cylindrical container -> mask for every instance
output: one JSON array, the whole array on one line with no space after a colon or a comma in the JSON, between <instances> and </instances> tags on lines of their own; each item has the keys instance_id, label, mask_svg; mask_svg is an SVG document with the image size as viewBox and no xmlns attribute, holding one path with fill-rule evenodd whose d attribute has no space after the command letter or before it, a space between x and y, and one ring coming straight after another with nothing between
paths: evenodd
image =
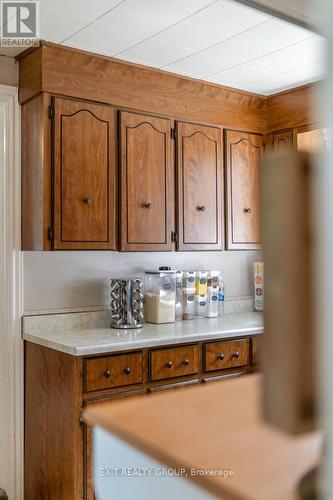
<instances>
[{"instance_id":1,"label":"cylindrical container","mask_svg":"<svg viewBox=\"0 0 333 500\"><path fill-rule=\"evenodd\" d=\"M145 274L145 321L153 323L171 323L175 321L176 299L176 271L166 266L161 266L158 271L147 271Z\"/></svg>"},{"instance_id":2,"label":"cylindrical container","mask_svg":"<svg viewBox=\"0 0 333 500\"><path fill-rule=\"evenodd\" d=\"M195 288L196 272L196 271L183 271L183 286L182 284L183 289L189 290L193 289L194 292Z\"/></svg>"},{"instance_id":3,"label":"cylindrical container","mask_svg":"<svg viewBox=\"0 0 333 500\"><path fill-rule=\"evenodd\" d=\"M225 294L224 283L222 279L220 279L219 287L218 304L218 312L219 316L223 316L224 314L224 306Z\"/></svg>"},{"instance_id":4,"label":"cylindrical container","mask_svg":"<svg viewBox=\"0 0 333 500\"><path fill-rule=\"evenodd\" d=\"M196 275L195 288L195 295L207 295L207 280L208 272L206 271L197 271Z\"/></svg>"},{"instance_id":5,"label":"cylindrical container","mask_svg":"<svg viewBox=\"0 0 333 500\"><path fill-rule=\"evenodd\" d=\"M195 298L195 308L196 316L199 317L206 317L207 303L207 294L205 294L197 295L196 293Z\"/></svg>"},{"instance_id":6,"label":"cylindrical container","mask_svg":"<svg viewBox=\"0 0 333 500\"><path fill-rule=\"evenodd\" d=\"M208 271L207 278L207 284L208 288L210 287L214 287L219 286L220 276L221 275L220 271Z\"/></svg>"},{"instance_id":7,"label":"cylindrical container","mask_svg":"<svg viewBox=\"0 0 333 500\"><path fill-rule=\"evenodd\" d=\"M182 315L183 320L190 320L194 319L195 315L195 297L194 288L191 288L187 289L183 288L182 294L183 302L183 306L182 310L183 316Z\"/></svg>"},{"instance_id":8,"label":"cylindrical container","mask_svg":"<svg viewBox=\"0 0 333 500\"><path fill-rule=\"evenodd\" d=\"M133 328L141 328L144 322L143 307L143 281L140 279L111 279L111 327L114 328L126 329Z\"/></svg>"},{"instance_id":9,"label":"cylindrical container","mask_svg":"<svg viewBox=\"0 0 333 500\"><path fill-rule=\"evenodd\" d=\"M219 291L219 287L217 286L209 286L208 288L207 301L206 313L206 317L209 318L217 317L218 315L218 305Z\"/></svg>"},{"instance_id":10,"label":"cylindrical container","mask_svg":"<svg viewBox=\"0 0 333 500\"><path fill-rule=\"evenodd\" d=\"M183 301L182 297L183 293L182 284L182 275L183 275L182 271L177 271L176 274L176 294L175 313L175 317L176 321L182 320L183 318L183 311L182 313L183 305Z\"/></svg>"},{"instance_id":11,"label":"cylindrical container","mask_svg":"<svg viewBox=\"0 0 333 500\"><path fill-rule=\"evenodd\" d=\"M264 309L264 263L262 262L255 262L254 265L254 276L255 298L255 310L258 311L263 311Z\"/></svg>"}]
</instances>

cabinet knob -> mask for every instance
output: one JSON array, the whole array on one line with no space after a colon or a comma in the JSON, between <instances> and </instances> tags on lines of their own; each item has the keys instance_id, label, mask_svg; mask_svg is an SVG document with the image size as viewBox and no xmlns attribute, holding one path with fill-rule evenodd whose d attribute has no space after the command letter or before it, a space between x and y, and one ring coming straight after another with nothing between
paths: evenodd
<instances>
[{"instance_id":1,"label":"cabinet knob","mask_svg":"<svg viewBox=\"0 0 333 500\"><path fill-rule=\"evenodd\" d=\"M245 208L243 209L244 213L249 214L251 214L252 211L251 208Z\"/></svg>"},{"instance_id":2,"label":"cabinet knob","mask_svg":"<svg viewBox=\"0 0 333 500\"><path fill-rule=\"evenodd\" d=\"M151 209L152 207L152 203L151 202L147 202L145 205L145 206L147 209Z\"/></svg>"},{"instance_id":3,"label":"cabinet knob","mask_svg":"<svg viewBox=\"0 0 333 500\"><path fill-rule=\"evenodd\" d=\"M165 365L165 367L170 368L172 368L173 364L172 361L168 361Z\"/></svg>"},{"instance_id":4,"label":"cabinet knob","mask_svg":"<svg viewBox=\"0 0 333 500\"><path fill-rule=\"evenodd\" d=\"M103 374L103 375L105 378L109 378L111 376L111 372L109 370L105 370Z\"/></svg>"},{"instance_id":5,"label":"cabinet knob","mask_svg":"<svg viewBox=\"0 0 333 500\"><path fill-rule=\"evenodd\" d=\"M129 375L131 372L131 368L129 367L125 367L127 368L123 368L125 369L123 370L126 375Z\"/></svg>"},{"instance_id":6,"label":"cabinet knob","mask_svg":"<svg viewBox=\"0 0 333 500\"><path fill-rule=\"evenodd\" d=\"M92 204L92 202L91 198L87 197L85 198L83 199L85 200L83 200L85 204L90 205Z\"/></svg>"},{"instance_id":7,"label":"cabinet knob","mask_svg":"<svg viewBox=\"0 0 333 500\"><path fill-rule=\"evenodd\" d=\"M223 353L219 353L221 354L218 354L217 359L220 360L224 360L224 356L225 357Z\"/></svg>"},{"instance_id":8,"label":"cabinet knob","mask_svg":"<svg viewBox=\"0 0 333 500\"><path fill-rule=\"evenodd\" d=\"M197 210L203 212L206 210L206 207L204 206L199 206L198 205Z\"/></svg>"},{"instance_id":9,"label":"cabinet knob","mask_svg":"<svg viewBox=\"0 0 333 500\"><path fill-rule=\"evenodd\" d=\"M233 352L232 357L235 358L239 358L240 355L239 352L235 351L237 352Z\"/></svg>"},{"instance_id":10,"label":"cabinet knob","mask_svg":"<svg viewBox=\"0 0 333 500\"><path fill-rule=\"evenodd\" d=\"M189 359L187 358L185 358L182 363L183 363L184 366L188 366L189 364Z\"/></svg>"}]
</instances>

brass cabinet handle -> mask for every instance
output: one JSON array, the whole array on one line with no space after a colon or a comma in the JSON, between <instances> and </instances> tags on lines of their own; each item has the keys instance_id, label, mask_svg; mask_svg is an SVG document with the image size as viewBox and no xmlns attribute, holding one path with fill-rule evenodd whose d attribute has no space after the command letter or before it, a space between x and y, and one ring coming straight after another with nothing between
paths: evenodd
<instances>
[{"instance_id":1,"label":"brass cabinet handle","mask_svg":"<svg viewBox=\"0 0 333 500\"><path fill-rule=\"evenodd\" d=\"M88 205L91 205L92 203L92 202L91 198L87 197L85 198L84 198L83 202Z\"/></svg>"},{"instance_id":2,"label":"brass cabinet handle","mask_svg":"<svg viewBox=\"0 0 333 500\"><path fill-rule=\"evenodd\" d=\"M187 358L185 358L182 363L183 363L184 366L188 366L189 364L189 359Z\"/></svg>"},{"instance_id":3,"label":"brass cabinet handle","mask_svg":"<svg viewBox=\"0 0 333 500\"><path fill-rule=\"evenodd\" d=\"M152 207L152 203L151 202L147 202L145 205L145 206L147 209L151 209Z\"/></svg>"},{"instance_id":4,"label":"brass cabinet handle","mask_svg":"<svg viewBox=\"0 0 333 500\"><path fill-rule=\"evenodd\" d=\"M232 357L235 358L239 358L240 355L239 352L235 351L237 352L233 352Z\"/></svg>"},{"instance_id":5,"label":"brass cabinet handle","mask_svg":"<svg viewBox=\"0 0 333 500\"><path fill-rule=\"evenodd\" d=\"M123 372L127 375L129 375L131 372L131 368L129 367L125 367L127 368L124 368Z\"/></svg>"},{"instance_id":6,"label":"brass cabinet handle","mask_svg":"<svg viewBox=\"0 0 333 500\"><path fill-rule=\"evenodd\" d=\"M197 210L203 212L206 210L206 207L204 206L199 206L198 205Z\"/></svg>"},{"instance_id":7,"label":"brass cabinet handle","mask_svg":"<svg viewBox=\"0 0 333 500\"><path fill-rule=\"evenodd\" d=\"M109 370L105 370L103 374L103 375L105 378L109 378L111 376L111 372Z\"/></svg>"},{"instance_id":8,"label":"brass cabinet handle","mask_svg":"<svg viewBox=\"0 0 333 500\"><path fill-rule=\"evenodd\" d=\"M223 353L221 353L217 355L217 359L220 360L224 360L224 356L225 357Z\"/></svg>"},{"instance_id":9,"label":"brass cabinet handle","mask_svg":"<svg viewBox=\"0 0 333 500\"><path fill-rule=\"evenodd\" d=\"M251 208L245 208L243 209L244 213L249 214L251 214L252 211Z\"/></svg>"},{"instance_id":10,"label":"brass cabinet handle","mask_svg":"<svg viewBox=\"0 0 333 500\"><path fill-rule=\"evenodd\" d=\"M172 368L173 364L172 361L168 361L165 365L165 367L170 368Z\"/></svg>"}]
</instances>

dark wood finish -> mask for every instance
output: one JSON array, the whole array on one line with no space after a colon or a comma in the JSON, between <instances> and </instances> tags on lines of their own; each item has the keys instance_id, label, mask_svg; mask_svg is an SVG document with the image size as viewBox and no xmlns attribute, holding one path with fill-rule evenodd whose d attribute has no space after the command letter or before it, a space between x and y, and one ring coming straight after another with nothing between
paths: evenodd
<instances>
[{"instance_id":1,"label":"dark wood finish","mask_svg":"<svg viewBox=\"0 0 333 500\"><path fill-rule=\"evenodd\" d=\"M288 130L278 131L273 133L272 136L272 145L275 152L284 152L291 151L293 148L293 129L286 129Z\"/></svg>"},{"instance_id":2,"label":"dark wood finish","mask_svg":"<svg viewBox=\"0 0 333 500\"><path fill-rule=\"evenodd\" d=\"M31 97L32 89L36 92L46 92L112 104L116 106L135 109L151 113L173 116L181 120L193 121L246 129L266 133L266 97L197 80L121 61L104 56L90 53L42 41L40 66L31 69L32 52L20 58L20 80L19 85L20 103L24 102ZM36 82L32 85L33 75L26 77L28 71L35 75Z\"/></svg>"},{"instance_id":3,"label":"dark wood finish","mask_svg":"<svg viewBox=\"0 0 333 500\"><path fill-rule=\"evenodd\" d=\"M230 250L236 249L240 250L261 249L261 219L260 206L261 184L261 161L264 144L264 139L262 135L253 133L230 130L225 130L226 188L227 212L227 248Z\"/></svg>"},{"instance_id":4,"label":"dark wood finish","mask_svg":"<svg viewBox=\"0 0 333 500\"><path fill-rule=\"evenodd\" d=\"M172 185L173 178L171 170L171 120L133 113L121 112L120 117L120 146L121 168L121 250L135 250L164 251L172 249L171 234L172 227L171 220L171 208L174 204Z\"/></svg>"},{"instance_id":5,"label":"dark wood finish","mask_svg":"<svg viewBox=\"0 0 333 500\"><path fill-rule=\"evenodd\" d=\"M78 358L30 343L26 341L25 346L25 493L24 500L43 500L47 499L74 500L82 498L83 493L82 472L82 455L83 451L82 428L80 424L82 376L82 361Z\"/></svg>"},{"instance_id":6,"label":"dark wood finish","mask_svg":"<svg viewBox=\"0 0 333 500\"><path fill-rule=\"evenodd\" d=\"M83 496L84 500L95 500L93 481L93 470L92 447L92 427L84 423L83 433L84 453L84 464L83 468L84 480L84 494ZM84 408L85 408L97 405L102 405L118 398L126 399L143 395L143 389L139 390L132 390L132 391L109 395L105 397L86 400L84 402Z\"/></svg>"},{"instance_id":7,"label":"dark wood finish","mask_svg":"<svg viewBox=\"0 0 333 500\"><path fill-rule=\"evenodd\" d=\"M252 360L251 364L255 366L257 366L261 365L262 351L262 345L263 341L262 336L259 335L252 338Z\"/></svg>"},{"instance_id":8,"label":"dark wood finish","mask_svg":"<svg viewBox=\"0 0 333 500\"><path fill-rule=\"evenodd\" d=\"M177 122L178 193L178 249L190 251L197 250L222 250L222 235L223 217L222 210L223 184L221 146L221 128L182 122Z\"/></svg>"},{"instance_id":9,"label":"dark wood finish","mask_svg":"<svg viewBox=\"0 0 333 500\"><path fill-rule=\"evenodd\" d=\"M246 371L243 371L239 372L234 372L222 375L207 377L206 376L203 380L202 378L202 383L207 383L216 382L224 380L241 376L246 375L247 375L247 372Z\"/></svg>"},{"instance_id":10,"label":"dark wood finish","mask_svg":"<svg viewBox=\"0 0 333 500\"><path fill-rule=\"evenodd\" d=\"M167 379L175 377L198 373L199 369L198 356L198 345L191 345L184 347L176 347L169 349L164 349L152 351L150 354L150 378L153 382L155 380Z\"/></svg>"},{"instance_id":11,"label":"dark wood finish","mask_svg":"<svg viewBox=\"0 0 333 500\"><path fill-rule=\"evenodd\" d=\"M279 93L268 97L267 102L267 131L268 133L290 128L294 128L318 121L316 114L317 107L316 102L316 94L318 91L318 84L310 84Z\"/></svg>"},{"instance_id":12,"label":"dark wood finish","mask_svg":"<svg viewBox=\"0 0 333 500\"><path fill-rule=\"evenodd\" d=\"M232 368L244 366L248 364L249 356L249 344L247 339L240 340L236 340L223 342L210 342L205 345L205 368L207 372L227 368Z\"/></svg>"},{"instance_id":13,"label":"dark wood finish","mask_svg":"<svg viewBox=\"0 0 333 500\"><path fill-rule=\"evenodd\" d=\"M150 394L157 392L168 390L176 390L180 389L185 388L191 385L200 383L202 381L199 379L193 379L195 380L190 380L171 384L161 385L150 387L149 387L147 391L149 395Z\"/></svg>"},{"instance_id":14,"label":"dark wood finish","mask_svg":"<svg viewBox=\"0 0 333 500\"><path fill-rule=\"evenodd\" d=\"M48 229L51 225L51 159L50 154L51 132L50 122L47 118L49 100L46 95L40 94L21 106L21 148L22 178L21 182L22 188L22 250L51 250L51 245L48 236Z\"/></svg>"},{"instance_id":15,"label":"dark wood finish","mask_svg":"<svg viewBox=\"0 0 333 500\"><path fill-rule=\"evenodd\" d=\"M143 378L142 355L141 351L135 353L101 357L85 360L85 388L86 392L96 391L109 388L124 386L141 383Z\"/></svg>"},{"instance_id":16,"label":"dark wood finish","mask_svg":"<svg viewBox=\"0 0 333 500\"><path fill-rule=\"evenodd\" d=\"M53 98L54 118L54 235L53 248L58 250L63 249L102 249L115 250L117 230L116 215L117 197L116 188L115 153L115 112L112 107L60 98Z\"/></svg>"},{"instance_id":17,"label":"dark wood finish","mask_svg":"<svg viewBox=\"0 0 333 500\"><path fill-rule=\"evenodd\" d=\"M42 79L43 67L43 62L42 58L43 50L41 46L32 51L27 51L28 63L26 64L24 63L19 65L19 94L22 98L21 104L32 98L37 96L41 92L43 85ZM22 82L23 86L21 87Z\"/></svg>"}]
</instances>

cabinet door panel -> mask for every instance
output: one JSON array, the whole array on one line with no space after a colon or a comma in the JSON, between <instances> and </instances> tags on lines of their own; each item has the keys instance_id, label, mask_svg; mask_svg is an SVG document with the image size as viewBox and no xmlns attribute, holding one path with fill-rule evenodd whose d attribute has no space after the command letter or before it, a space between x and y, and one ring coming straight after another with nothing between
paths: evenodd
<instances>
[{"instance_id":1,"label":"cabinet door panel","mask_svg":"<svg viewBox=\"0 0 333 500\"><path fill-rule=\"evenodd\" d=\"M108 106L97 105L73 100L57 98L53 99L54 115L54 249L116 249L116 215L115 166L114 109Z\"/></svg>"},{"instance_id":2,"label":"cabinet door panel","mask_svg":"<svg viewBox=\"0 0 333 500\"><path fill-rule=\"evenodd\" d=\"M179 250L222 250L222 200L223 192L222 185L223 181L221 155L221 132L219 128L188 123L178 122L177 127L178 186L178 221L179 239L178 246Z\"/></svg>"},{"instance_id":3,"label":"cabinet door panel","mask_svg":"<svg viewBox=\"0 0 333 500\"><path fill-rule=\"evenodd\" d=\"M261 160L264 144L262 135L251 133L226 130L225 135L226 169L227 203L227 243L228 249L254 249L261 248L261 219L260 208L261 186Z\"/></svg>"},{"instance_id":4,"label":"cabinet door panel","mask_svg":"<svg viewBox=\"0 0 333 500\"><path fill-rule=\"evenodd\" d=\"M293 148L293 132L292 128L287 130L279 131L273 133L272 142L273 140L273 148L275 152L287 152L292 150Z\"/></svg>"},{"instance_id":5,"label":"cabinet door panel","mask_svg":"<svg viewBox=\"0 0 333 500\"><path fill-rule=\"evenodd\" d=\"M173 201L171 186L172 181L171 168L170 140L171 122L167 119L123 112L121 112L121 135L120 139L121 157L121 197L122 201L121 216L121 250L147 250L154 251L171 250L171 208Z\"/></svg>"}]
</instances>

